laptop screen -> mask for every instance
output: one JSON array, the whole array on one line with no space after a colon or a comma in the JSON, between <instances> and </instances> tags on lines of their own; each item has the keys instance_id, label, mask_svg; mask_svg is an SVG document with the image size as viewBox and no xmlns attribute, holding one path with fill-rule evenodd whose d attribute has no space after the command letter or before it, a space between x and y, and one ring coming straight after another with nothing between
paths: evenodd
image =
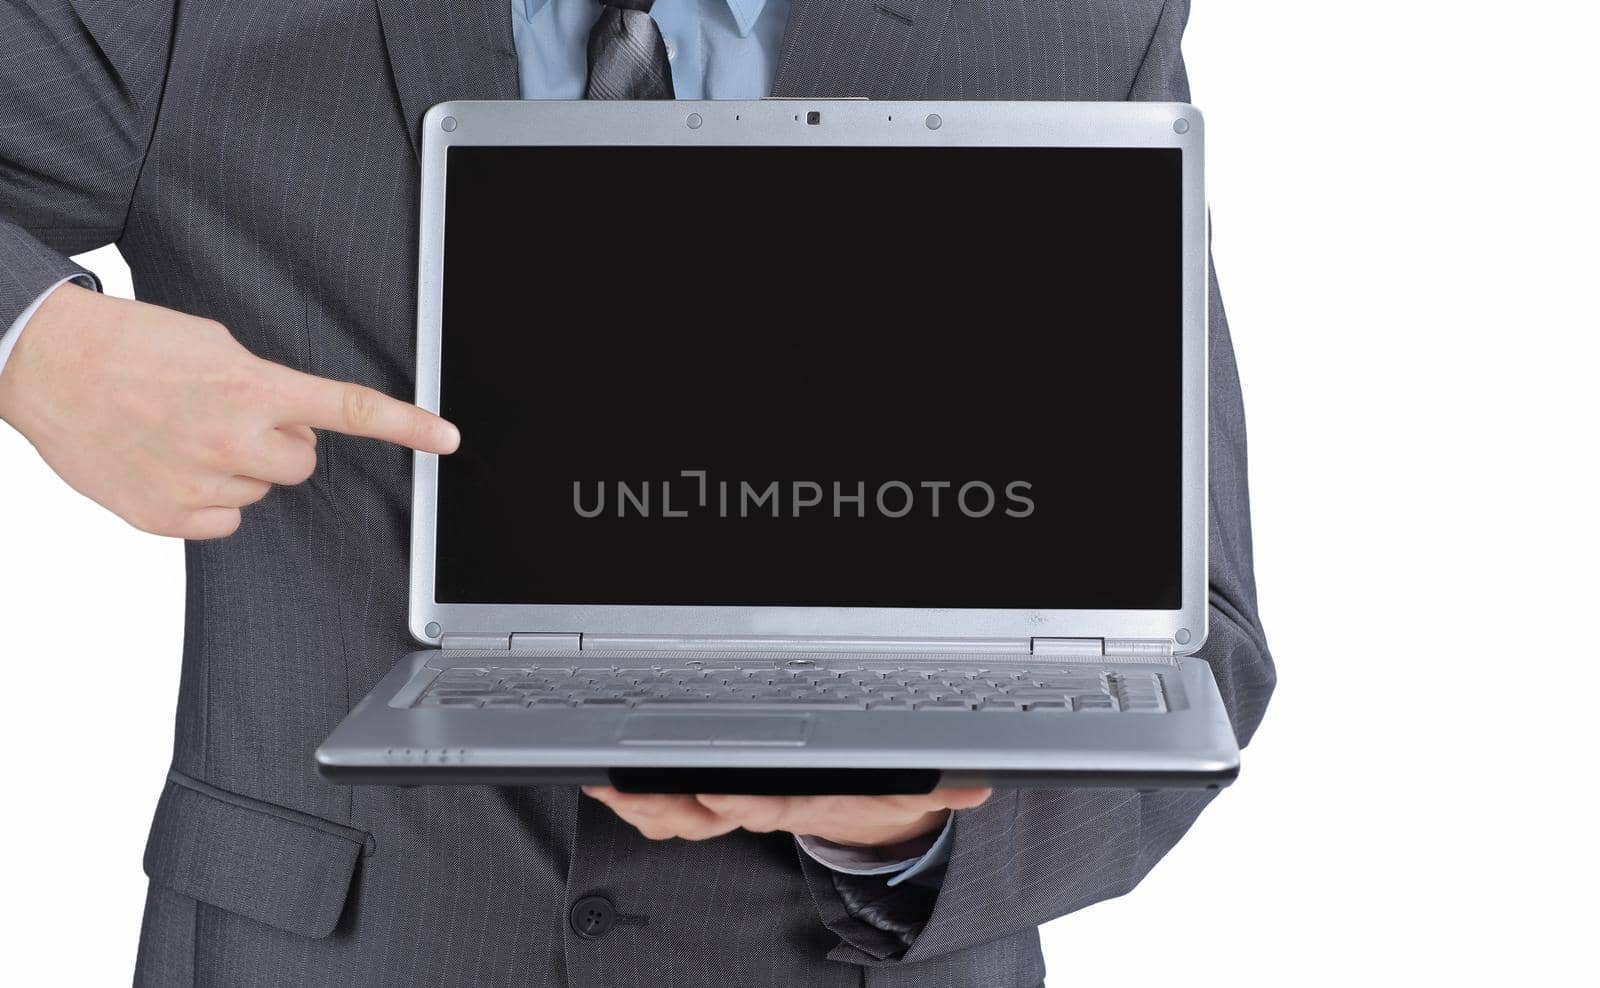
<instances>
[{"instance_id":1,"label":"laptop screen","mask_svg":"<svg viewBox=\"0 0 1600 988\"><path fill-rule=\"evenodd\" d=\"M1178 149L622 147L453 147L448 149L440 411L462 429L462 447L439 464L435 598L443 603L740 605L1040 609L1177 609L1181 606L1181 153Z\"/></svg>"}]
</instances>

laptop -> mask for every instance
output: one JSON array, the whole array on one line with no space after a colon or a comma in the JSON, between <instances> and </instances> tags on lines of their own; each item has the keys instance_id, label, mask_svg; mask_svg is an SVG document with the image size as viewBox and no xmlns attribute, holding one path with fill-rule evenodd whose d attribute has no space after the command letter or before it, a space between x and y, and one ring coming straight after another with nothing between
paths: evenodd
<instances>
[{"instance_id":1,"label":"laptop","mask_svg":"<svg viewBox=\"0 0 1600 988\"><path fill-rule=\"evenodd\" d=\"M419 644L347 716L315 753L320 774L335 782L383 784L607 783L632 792L911 793L941 785L1219 788L1236 777L1239 751L1208 663L1194 656L1207 637L1207 258L1200 113L1180 104L766 100L745 102L447 102L424 117L416 400L461 427L458 453L415 456L408 630Z\"/></svg>"}]
</instances>

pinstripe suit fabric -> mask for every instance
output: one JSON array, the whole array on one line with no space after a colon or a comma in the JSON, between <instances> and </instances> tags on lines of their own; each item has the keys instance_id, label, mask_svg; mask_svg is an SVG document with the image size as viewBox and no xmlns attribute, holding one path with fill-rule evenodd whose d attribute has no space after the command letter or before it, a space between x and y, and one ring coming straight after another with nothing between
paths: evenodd
<instances>
[{"instance_id":1,"label":"pinstripe suit fabric","mask_svg":"<svg viewBox=\"0 0 1600 988\"><path fill-rule=\"evenodd\" d=\"M1111 791L1013 792L957 817L951 861L939 894L885 896L881 880L836 875L799 854L788 836L737 834L706 843L650 842L568 788L351 789L321 783L311 766L314 746L404 651L409 456L399 449L328 434L314 477L249 509L239 535L187 546L187 615L174 758L145 855L151 886L135 980L147 985L838 986L1036 986L1044 976L1035 925L1132 888L1194 821L1206 795ZM323 376L359 381L403 397L412 394L418 128L423 110L441 99L515 97L515 55L504 0L280 1L44 0L0 13L0 327L8 324L42 288L75 269L65 255L116 242L144 300L220 320L255 353ZM775 95L1063 99L1187 99L1179 48L1185 0L797 0L782 47ZM1242 741L1258 724L1275 679L1254 604L1242 408L1221 302L1214 298L1212 332L1212 633L1206 649ZM569 903L589 891L608 894L629 920L595 942L575 938L564 921Z\"/></svg>"}]
</instances>

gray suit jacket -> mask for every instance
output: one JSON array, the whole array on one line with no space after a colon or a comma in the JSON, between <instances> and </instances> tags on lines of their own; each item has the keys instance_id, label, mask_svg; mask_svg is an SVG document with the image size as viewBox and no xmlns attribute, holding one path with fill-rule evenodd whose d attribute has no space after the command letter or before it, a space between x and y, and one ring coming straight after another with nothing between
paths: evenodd
<instances>
[{"instance_id":1,"label":"gray suit jacket","mask_svg":"<svg viewBox=\"0 0 1600 988\"><path fill-rule=\"evenodd\" d=\"M937 895L834 874L799 853L789 836L739 833L703 843L651 843L570 788L342 788L318 780L312 749L410 645L405 628L409 454L394 447L327 434L315 476L250 508L237 536L187 546L187 618L174 757L144 859L151 886L136 979L147 984L802 986L1033 986L1044 978L1036 925L1132 888L1188 828L1210 796L1099 790L1006 792L956 819L949 870ZM418 135L423 110L444 98L515 98L518 86L507 0L185 0L56 0L5 10L0 43L0 327L71 266L65 255L116 242L144 300L220 320L255 353L319 375L362 382L398 396L412 395ZM1188 98L1179 48L1187 0L795 0L776 77L776 95L1104 100ZM1254 731L1275 682L1253 591L1241 398L1222 307L1214 296L1211 353L1211 661L1241 741ZM627 917L601 940L578 940L566 924L569 904L591 890L607 894Z\"/></svg>"}]
</instances>

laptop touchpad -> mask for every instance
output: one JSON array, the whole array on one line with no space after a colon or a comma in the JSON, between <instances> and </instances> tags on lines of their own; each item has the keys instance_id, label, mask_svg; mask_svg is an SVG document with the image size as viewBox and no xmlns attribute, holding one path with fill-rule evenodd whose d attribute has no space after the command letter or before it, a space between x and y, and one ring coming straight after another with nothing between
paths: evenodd
<instances>
[{"instance_id":1,"label":"laptop touchpad","mask_svg":"<svg viewBox=\"0 0 1600 988\"><path fill-rule=\"evenodd\" d=\"M807 743L811 727L812 716L782 714L762 715L707 713L661 714L641 713L627 717L621 727L619 742L624 744L689 745L756 745L801 746Z\"/></svg>"}]
</instances>

